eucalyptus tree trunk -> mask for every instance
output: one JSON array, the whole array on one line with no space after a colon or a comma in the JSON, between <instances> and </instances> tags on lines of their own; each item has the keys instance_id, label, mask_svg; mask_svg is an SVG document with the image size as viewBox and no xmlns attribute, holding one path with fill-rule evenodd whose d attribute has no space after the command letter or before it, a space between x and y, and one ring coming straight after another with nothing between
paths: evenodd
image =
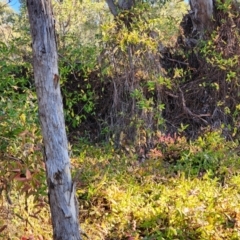
<instances>
[{"instance_id":1,"label":"eucalyptus tree trunk","mask_svg":"<svg viewBox=\"0 0 240 240\"><path fill-rule=\"evenodd\" d=\"M120 11L125 10L129 10L134 6L135 2L134 0L118 0L117 3L113 0L106 0L107 3L110 10L114 17L116 17L119 13Z\"/></svg>"},{"instance_id":2,"label":"eucalyptus tree trunk","mask_svg":"<svg viewBox=\"0 0 240 240\"><path fill-rule=\"evenodd\" d=\"M211 30L213 14L214 9L213 6L214 5L213 2L215 0L190 0L191 13L191 17L193 25L193 31L195 31L200 34L200 38L202 38L205 32L209 31Z\"/></svg>"},{"instance_id":3,"label":"eucalyptus tree trunk","mask_svg":"<svg viewBox=\"0 0 240 240\"><path fill-rule=\"evenodd\" d=\"M33 62L35 83L37 92L39 111L39 115L44 143L47 180L53 229L53 238L56 240L81 240L79 227L78 214L78 205L75 196L75 185L72 180L70 169L70 162L68 152L67 136L66 135L62 99L60 91L58 67L58 59L55 35L54 19L50 0L27 0L27 5L31 29L33 53Z\"/></svg>"}]
</instances>

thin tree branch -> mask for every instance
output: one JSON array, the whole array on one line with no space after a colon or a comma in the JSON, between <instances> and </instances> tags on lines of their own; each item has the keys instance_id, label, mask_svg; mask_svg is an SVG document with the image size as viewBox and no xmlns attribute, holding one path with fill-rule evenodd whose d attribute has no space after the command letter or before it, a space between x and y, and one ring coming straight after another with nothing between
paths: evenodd
<instances>
[{"instance_id":1,"label":"thin tree branch","mask_svg":"<svg viewBox=\"0 0 240 240\"><path fill-rule=\"evenodd\" d=\"M182 103L183 109L185 113L194 118L197 118L201 120L207 125L209 123L204 119L201 117L205 116L211 116L207 114L203 114L199 115L193 113L186 105L186 103L183 92L179 86L180 95L181 93Z\"/></svg>"}]
</instances>

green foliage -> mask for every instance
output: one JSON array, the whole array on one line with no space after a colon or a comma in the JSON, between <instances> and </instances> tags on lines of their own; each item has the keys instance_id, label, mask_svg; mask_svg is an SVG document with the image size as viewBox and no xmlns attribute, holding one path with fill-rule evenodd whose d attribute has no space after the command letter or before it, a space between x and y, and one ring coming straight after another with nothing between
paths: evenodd
<instances>
[{"instance_id":1,"label":"green foliage","mask_svg":"<svg viewBox=\"0 0 240 240\"><path fill-rule=\"evenodd\" d=\"M28 227L32 229L34 224L41 219L46 211L46 205L45 201L46 193L45 168L42 157L42 144L38 119L36 95L31 86L31 76L28 63L22 63L16 54L17 50L14 40L7 43L0 42L0 66L1 70L0 75L0 153L0 186L1 206L0 221L5 230L4 232L0 231L0 236L4 239L22 237L24 233L24 228L31 236L31 230L27 231ZM43 236L46 234L37 225L34 230Z\"/></svg>"},{"instance_id":2,"label":"green foliage","mask_svg":"<svg viewBox=\"0 0 240 240\"><path fill-rule=\"evenodd\" d=\"M209 63L218 67L222 70L228 70L232 69L237 66L238 62L238 58L235 54L231 57L225 58L227 57L223 55L227 53L225 53L221 51L220 53L216 48L215 43L215 41L218 41L220 36L219 36L217 32L214 32L212 35L212 39L208 40L205 45L201 45L201 51L207 58L207 60ZM232 76L235 77L234 73L229 72Z\"/></svg>"},{"instance_id":3,"label":"green foliage","mask_svg":"<svg viewBox=\"0 0 240 240\"><path fill-rule=\"evenodd\" d=\"M81 174L77 182L77 194L80 204L81 226L89 239L130 240L171 239L239 239L240 214L239 199L239 141L226 141L226 137L238 139L240 106L238 99L239 78L238 57L239 36L236 18L230 1L217 1L217 9L228 18L222 20L210 38L188 51L184 48L177 51L173 48L180 32L179 25L183 14L187 9L187 4L179 0L146 2L139 3L130 11L122 11L114 21L104 1L73 1L67 0L62 2L53 1L56 24L61 86L64 101L66 121L75 141L82 137L80 143L74 141L72 161L74 176L81 168ZM48 206L44 163L42 155L43 149L38 120L37 104L31 67L31 53L29 29L24 4L19 17L8 9L0 8L0 21L2 34L0 38L0 186L1 199L0 218L0 239L19 239L36 238L52 239L50 228L51 224ZM219 128L204 128L206 133L191 141L183 137L186 132L192 130L187 118L194 115L194 121L203 119L190 111L183 95L189 92L192 100L200 92L209 91L216 99L210 110L223 113L225 122L217 115L220 124ZM95 134L100 125L102 135L106 136L116 130L121 146L128 154L114 148L112 142L108 145L89 145L82 130L77 130L85 123L89 124ZM181 136L161 133L155 130L164 129L166 111L176 106L176 113L182 106L182 102L189 114L177 113L176 118L185 114L185 119L174 127ZM204 76L196 75L195 66L189 66L187 60L194 55L203 61L207 60ZM169 76L160 65L158 60L164 58L164 53L169 53L174 68L168 69ZM138 154L133 144L146 148L146 161L140 164L136 159ZM183 83L185 88L181 96L176 93ZM171 58L175 53L183 57L180 61ZM197 91L191 91L190 84L196 86ZM137 135L132 139L128 137L128 133ZM152 145L148 145L148 139L152 140ZM182 63L190 68L182 68ZM217 68L217 74L211 72ZM203 117L209 117L208 111ZM231 127L231 134L226 134ZM124 132L128 126L128 132Z\"/></svg>"},{"instance_id":4,"label":"green foliage","mask_svg":"<svg viewBox=\"0 0 240 240\"><path fill-rule=\"evenodd\" d=\"M65 118L67 123L71 128L75 128L79 126L82 122L87 120L90 116L94 116L95 112L95 106L98 102L96 100L97 96L94 91L92 84L94 84L90 81L91 73L95 71L97 66L96 59L96 55L97 49L93 46L80 46L74 49L70 46L68 50L69 55L65 54L64 57L62 56L59 63L59 67L61 79L61 87L63 95L64 101L65 111Z\"/></svg>"},{"instance_id":5,"label":"green foliage","mask_svg":"<svg viewBox=\"0 0 240 240\"><path fill-rule=\"evenodd\" d=\"M224 12L225 16L222 20L224 22L218 22L219 26L212 32L211 37L207 40L202 42L199 46L199 50L206 60L209 66L209 69L218 69L218 71L222 76L221 80L212 77L209 82L208 78L202 86L212 88L214 93L219 95L218 101L215 103L228 119L231 119L231 124L224 122L224 127L231 131L232 136L236 137L238 133L237 128L239 115L239 111L237 106L237 102L239 101L238 87L239 87L239 49L239 33L236 28L235 22L238 16L235 4L239 4L231 1L217 1L217 8L219 9L220 13ZM234 103L230 105L231 99L234 99ZM222 89L228 89L226 91Z\"/></svg>"},{"instance_id":6,"label":"green foliage","mask_svg":"<svg viewBox=\"0 0 240 240\"><path fill-rule=\"evenodd\" d=\"M93 118L94 118L96 109L97 101L99 98L99 93L94 91L95 85L93 75L98 69L97 57L102 49L99 47L100 25L106 22L109 22L109 16L104 1L100 1L94 2L86 0L82 1L76 1L73 3L72 1L56 2L53 3L53 9L55 13L58 49L59 55L59 67L61 83L61 87L64 101L64 110L66 122L69 130L78 129L81 123L83 124Z\"/></svg>"},{"instance_id":7,"label":"green foliage","mask_svg":"<svg viewBox=\"0 0 240 240\"><path fill-rule=\"evenodd\" d=\"M1 0L0 3L0 28L1 32L0 41L5 41L6 43L10 40L11 40L13 33L14 35L13 27L16 22L17 17L13 10L6 4L6 2Z\"/></svg>"},{"instance_id":8,"label":"green foliage","mask_svg":"<svg viewBox=\"0 0 240 240\"><path fill-rule=\"evenodd\" d=\"M174 85L170 78L164 77L164 71L158 63L161 56L163 45L170 46L176 39L179 32L180 15L186 11L186 4L178 1L170 1L160 7L157 4L152 6L149 2L138 3L129 11L121 11L114 21L102 25L102 45L106 46L105 57L102 65L104 66L104 76L110 78L113 86L113 93L111 98L113 105L110 109L111 122L110 133L116 137L115 142L119 141L118 137L124 129L124 133L128 139L135 141L140 137L140 129L145 129L149 138L155 129L164 129L164 121L163 116L164 105L161 98L165 88L171 89Z\"/></svg>"},{"instance_id":9,"label":"green foliage","mask_svg":"<svg viewBox=\"0 0 240 240\"><path fill-rule=\"evenodd\" d=\"M198 139L189 145L183 138L174 139L169 136L160 136L160 142L167 145L161 156L147 160L143 165L139 165L135 159L118 153L111 146L98 147L82 145L78 148L78 157L74 158L74 163L80 167L82 172L79 182L77 193L80 203L80 216L83 230L89 238L94 239L180 239L238 239L239 235L237 228L239 221L239 203L238 194L239 188L238 184L239 176L235 174L239 171L238 156L232 153L225 149L226 142L217 132ZM178 150L180 157L179 163L166 164L167 158L165 158L173 149L174 144ZM203 166L209 170L197 178L195 170L199 168L198 163L202 163L206 160L208 164ZM218 164L223 171L213 175L216 164L215 159L220 159ZM185 168L178 167L185 161ZM173 172L175 172L177 167L178 174L173 177ZM191 152L191 156L186 157L186 152ZM221 177L225 177L225 181L223 183ZM181 149L185 145L185 150Z\"/></svg>"},{"instance_id":10,"label":"green foliage","mask_svg":"<svg viewBox=\"0 0 240 240\"><path fill-rule=\"evenodd\" d=\"M218 9L223 11L224 13L228 13L232 6L232 2L233 2L232 0L220 1L222 0L217 0L216 3L217 3L216 5Z\"/></svg>"},{"instance_id":11,"label":"green foliage","mask_svg":"<svg viewBox=\"0 0 240 240\"><path fill-rule=\"evenodd\" d=\"M222 137L221 132L216 131L207 133L202 137L200 137L195 141L190 143L189 145L185 143L185 146L180 142L181 153L180 158L174 168L177 171L181 171L185 172L186 176L201 176L207 172L208 176L221 178L222 181L225 181L225 174L228 175L228 171L231 171L240 167L237 160L238 156L233 153L231 155L232 149L237 148L237 143L232 142L228 142Z\"/></svg>"}]
</instances>

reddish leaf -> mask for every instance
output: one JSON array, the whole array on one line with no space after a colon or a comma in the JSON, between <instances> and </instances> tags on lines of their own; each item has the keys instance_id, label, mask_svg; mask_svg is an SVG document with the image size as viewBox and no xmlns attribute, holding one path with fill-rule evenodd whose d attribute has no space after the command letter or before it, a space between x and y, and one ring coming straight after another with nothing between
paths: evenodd
<instances>
[{"instance_id":1,"label":"reddish leaf","mask_svg":"<svg viewBox=\"0 0 240 240\"><path fill-rule=\"evenodd\" d=\"M20 181L27 181L29 180L25 177L21 177L21 174L17 174L14 178L15 180Z\"/></svg>"},{"instance_id":2,"label":"reddish leaf","mask_svg":"<svg viewBox=\"0 0 240 240\"><path fill-rule=\"evenodd\" d=\"M0 229L0 232L5 231L3 230L7 228L7 225L3 225Z\"/></svg>"},{"instance_id":3,"label":"reddish leaf","mask_svg":"<svg viewBox=\"0 0 240 240\"><path fill-rule=\"evenodd\" d=\"M24 131L18 135L22 137L30 133L28 132L30 131L26 130Z\"/></svg>"},{"instance_id":4,"label":"reddish leaf","mask_svg":"<svg viewBox=\"0 0 240 240\"><path fill-rule=\"evenodd\" d=\"M11 172L13 172L17 173L21 172L21 169L12 169Z\"/></svg>"},{"instance_id":5,"label":"reddish leaf","mask_svg":"<svg viewBox=\"0 0 240 240\"><path fill-rule=\"evenodd\" d=\"M30 214L29 215L29 216L34 218L38 219L38 217L34 215Z\"/></svg>"},{"instance_id":6,"label":"reddish leaf","mask_svg":"<svg viewBox=\"0 0 240 240\"><path fill-rule=\"evenodd\" d=\"M31 173L28 168L27 170L26 168L26 177L27 179L31 179L32 177Z\"/></svg>"},{"instance_id":7,"label":"reddish leaf","mask_svg":"<svg viewBox=\"0 0 240 240\"><path fill-rule=\"evenodd\" d=\"M19 173L15 174L11 174L9 178L9 181L11 181L20 175Z\"/></svg>"},{"instance_id":8,"label":"reddish leaf","mask_svg":"<svg viewBox=\"0 0 240 240\"><path fill-rule=\"evenodd\" d=\"M132 236L128 236L128 240L134 240L136 239Z\"/></svg>"},{"instance_id":9,"label":"reddish leaf","mask_svg":"<svg viewBox=\"0 0 240 240\"><path fill-rule=\"evenodd\" d=\"M29 238L25 236L22 236L20 240L29 240Z\"/></svg>"},{"instance_id":10,"label":"reddish leaf","mask_svg":"<svg viewBox=\"0 0 240 240\"><path fill-rule=\"evenodd\" d=\"M31 190L31 185L30 185L27 183L25 183L22 189L23 192L27 192L30 188Z\"/></svg>"},{"instance_id":11,"label":"reddish leaf","mask_svg":"<svg viewBox=\"0 0 240 240\"><path fill-rule=\"evenodd\" d=\"M45 206L47 204L43 202L41 203L40 203L34 206L36 208L41 207L41 208ZM36 213L35 212L35 214L36 214Z\"/></svg>"},{"instance_id":12,"label":"reddish leaf","mask_svg":"<svg viewBox=\"0 0 240 240\"><path fill-rule=\"evenodd\" d=\"M38 211L34 213L35 216L42 211L40 210L42 209L38 210Z\"/></svg>"}]
</instances>

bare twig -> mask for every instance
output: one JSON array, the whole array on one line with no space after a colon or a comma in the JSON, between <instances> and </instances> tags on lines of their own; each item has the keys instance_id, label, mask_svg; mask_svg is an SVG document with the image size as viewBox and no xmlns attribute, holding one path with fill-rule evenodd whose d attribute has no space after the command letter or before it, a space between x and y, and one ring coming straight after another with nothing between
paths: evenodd
<instances>
[{"instance_id":1,"label":"bare twig","mask_svg":"<svg viewBox=\"0 0 240 240\"><path fill-rule=\"evenodd\" d=\"M174 62L181 63L179 64L187 65L188 67L189 63L186 63L175 59L169 58L167 57L168 60Z\"/></svg>"},{"instance_id":2,"label":"bare twig","mask_svg":"<svg viewBox=\"0 0 240 240\"><path fill-rule=\"evenodd\" d=\"M201 120L207 125L209 123L204 119L201 117L205 116L210 116L210 114L204 114L198 115L193 113L186 105L186 103L183 92L179 86L179 90L181 94L182 104L184 112L190 116L194 118L197 118Z\"/></svg>"},{"instance_id":3,"label":"bare twig","mask_svg":"<svg viewBox=\"0 0 240 240\"><path fill-rule=\"evenodd\" d=\"M23 163L25 162L21 159L7 155L4 155L4 157L5 157L12 160Z\"/></svg>"}]
</instances>

